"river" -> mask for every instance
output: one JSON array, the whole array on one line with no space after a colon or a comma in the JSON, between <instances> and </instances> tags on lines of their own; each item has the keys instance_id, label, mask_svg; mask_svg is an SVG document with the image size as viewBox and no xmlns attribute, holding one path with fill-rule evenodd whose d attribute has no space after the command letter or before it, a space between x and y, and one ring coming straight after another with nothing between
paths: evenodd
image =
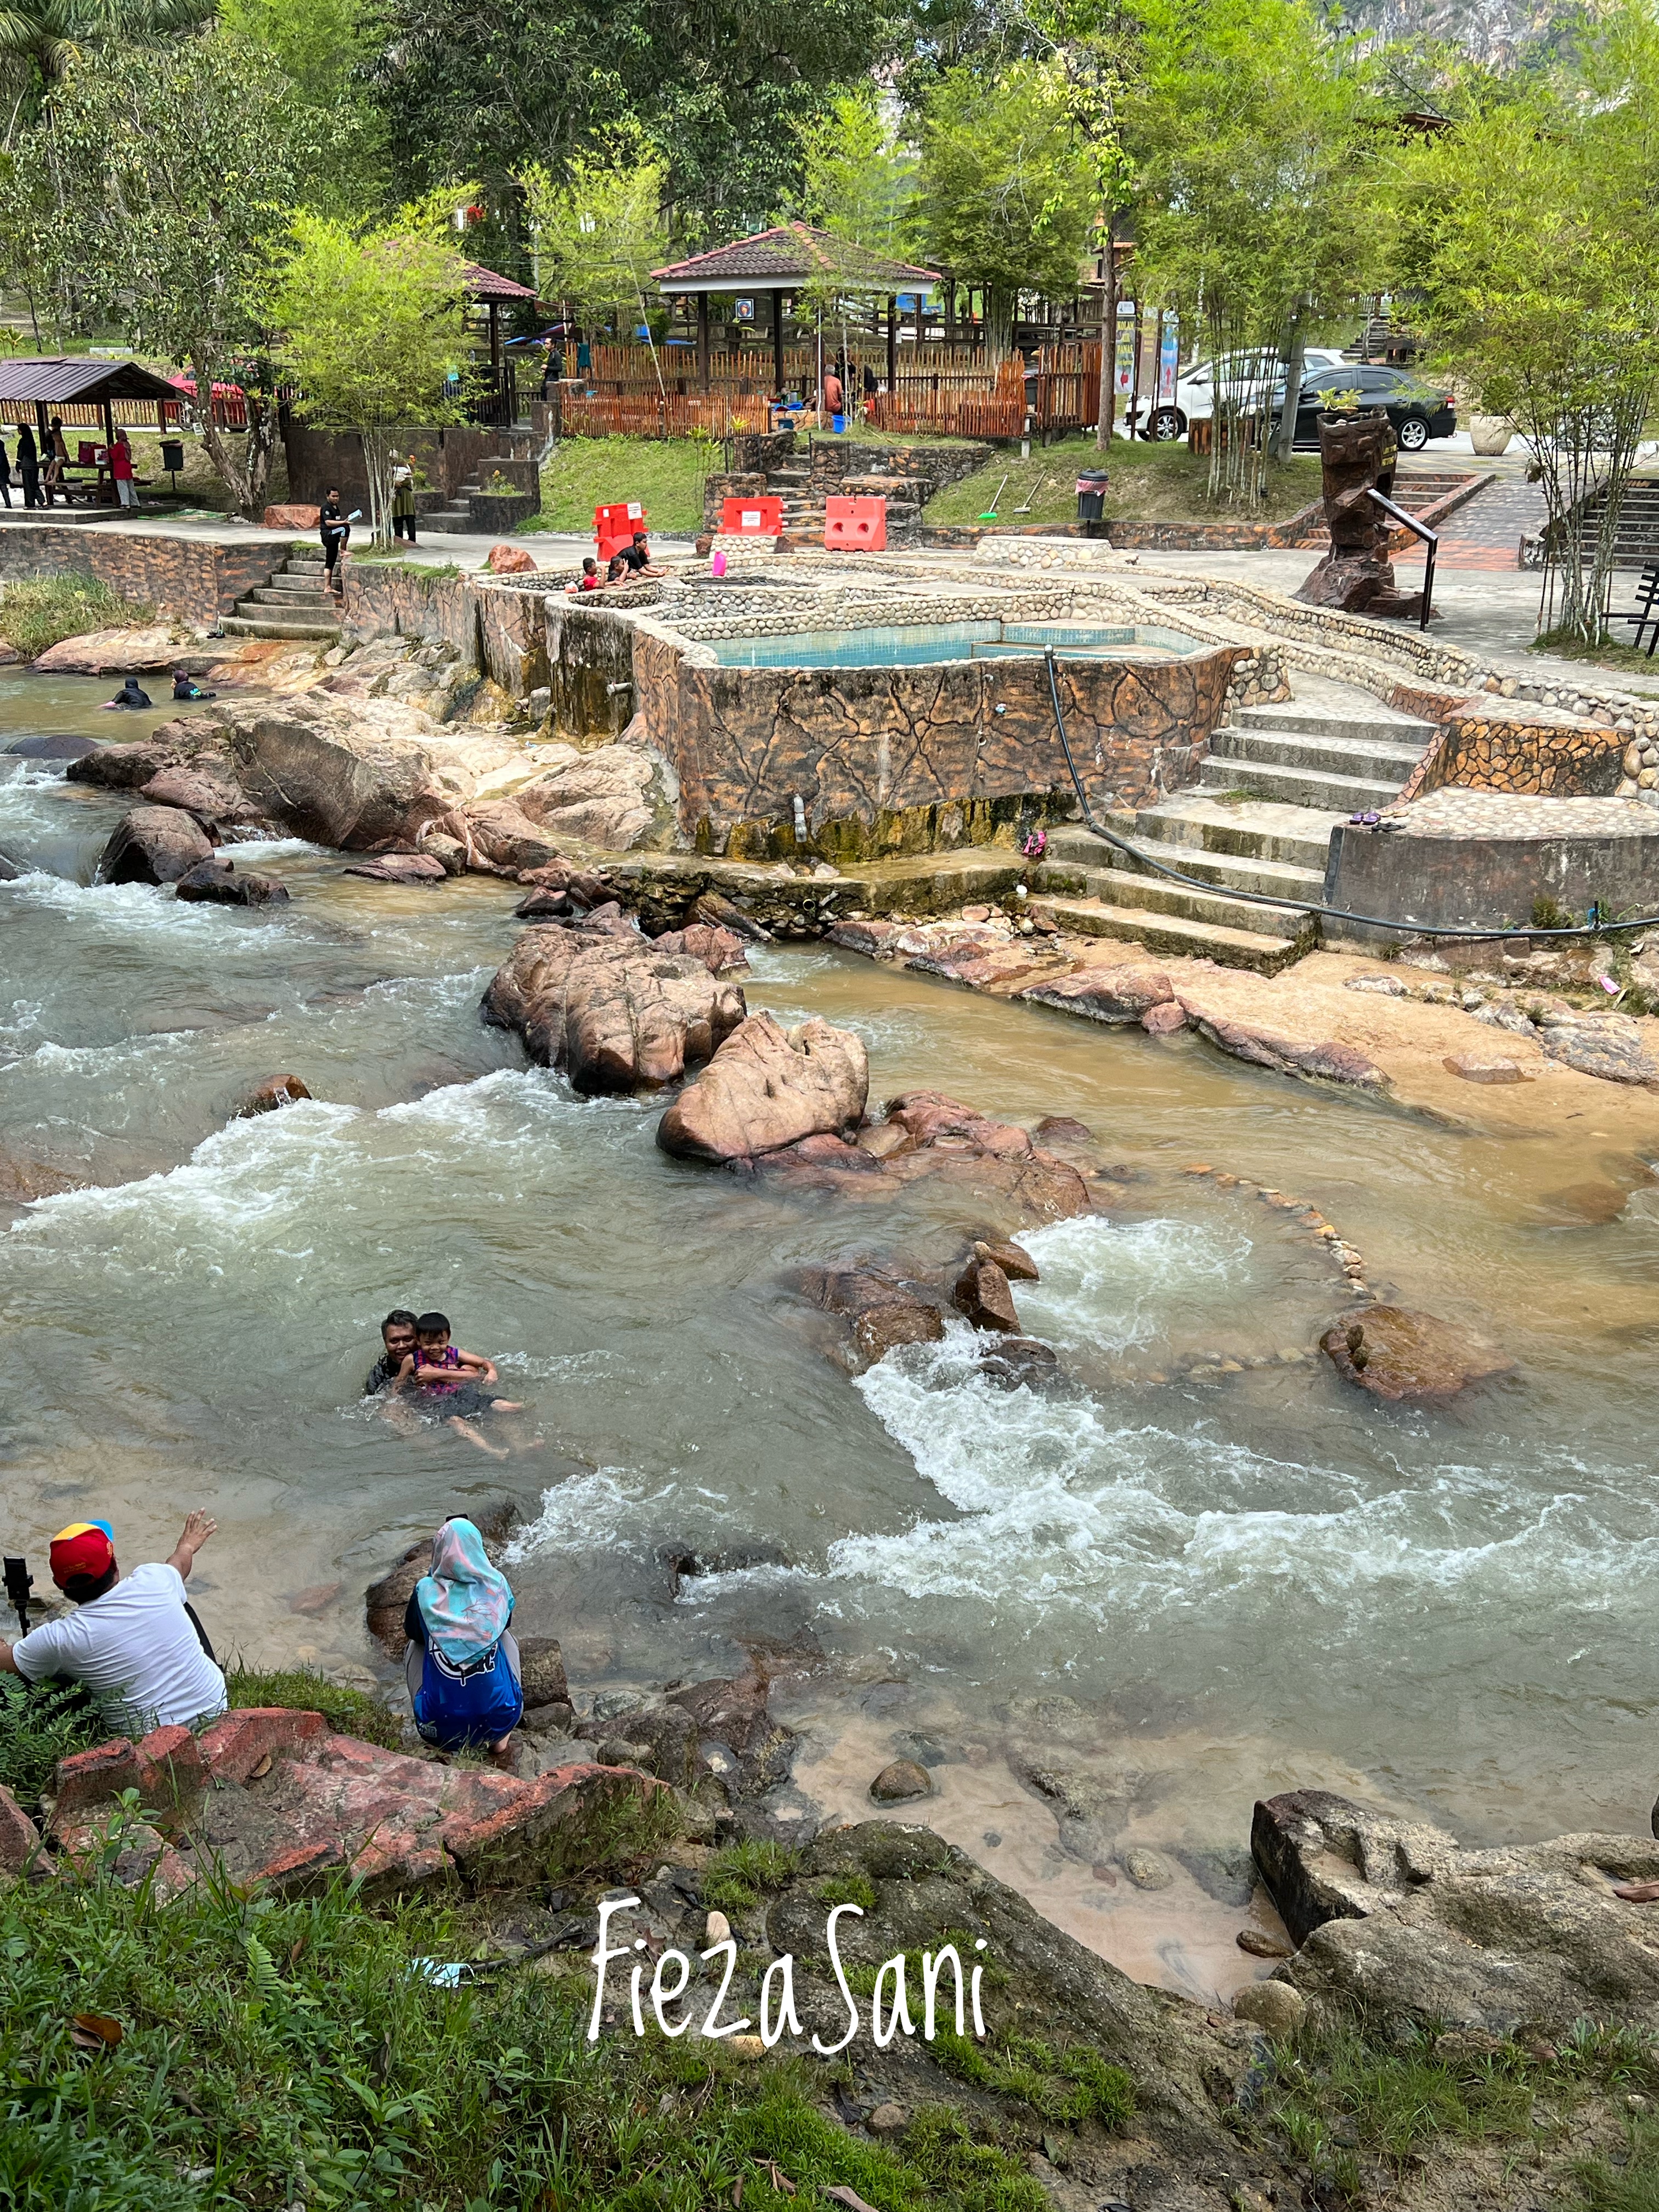
<instances>
[{"instance_id":1,"label":"river","mask_svg":"<svg viewBox=\"0 0 1659 2212\"><path fill-rule=\"evenodd\" d=\"M1153 1040L992 1002L819 946L759 951L748 1003L856 1027L871 1049L873 1097L932 1084L1005 1118L1079 1117L1136 1178L1114 1212L1032 1235L1044 1279L1019 1295L1025 1323L1066 1357L1059 1389L995 1390L973 1368L966 1328L849 1380L791 1273L838 1255L940 1250L967 1225L943 1198L913 1197L903 1212L754 1184L666 1158L653 1143L659 1101L581 1101L477 1017L480 992L514 935L512 888L486 878L406 890L347 878L341 857L286 841L249 850L294 896L276 911L181 906L167 891L89 884L120 801L0 757L0 848L31 872L0 887L0 1152L88 1186L0 1208L0 1426L6 1547L43 1565L51 1530L94 1511L114 1520L124 1563L162 1555L192 1504L222 1523L198 1565L199 1604L223 1650L366 1676L362 1587L446 1511L512 1494L527 1519L513 1571L525 1631L560 1635L577 1692L732 1668L740 1635L823 1649L830 1665L774 1699L807 1734L799 1778L821 1802L856 1815L875 1764L919 1749L934 1764L933 1821L1121 1963L1200 1993L1252 1970L1228 1945L1238 1917L1203 1855L1242 1847L1255 1796L1316 1783L1419 1808L1474 1841L1644 1825L1655 1782L1650 1626L1659 1593L1650 1462L1659 1318L1659 1185L1598 1220L1644 1172L1586 1121L1580 1146L1479 1137L1224 1061L1192 1039ZM1194 1158L1307 1197L1361 1249L1378 1288L1496 1336L1516 1370L1449 1413L1400 1413L1352 1392L1309 1350L1338 1305L1328 1271L1267 1210L1180 1174ZM499 1465L442 1427L400 1437L358 1395L390 1305L441 1306L527 1412L501 1422ZM1013 1776L1048 1759L1087 1777L1103 1832L1175 1854L1178 1880L1158 1897L1058 1849L1052 1812ZM106 683L0 677L0 732L94 730ZM301 1076L313 1101L252 1120L228 1118L252 1085L282 1070ZM1218 1382L1147 1379L1206 1348L1267 1362ZM674 1586L663 1555L690 1551L717 1569Z\"/></svg>"}]
</instances>

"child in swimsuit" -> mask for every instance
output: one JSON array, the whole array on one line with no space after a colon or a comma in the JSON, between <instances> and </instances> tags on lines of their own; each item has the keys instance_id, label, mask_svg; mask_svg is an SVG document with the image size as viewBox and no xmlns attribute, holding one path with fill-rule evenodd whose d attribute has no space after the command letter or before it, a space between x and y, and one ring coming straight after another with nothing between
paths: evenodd
<instances>
[{"instance_id":1,"label":"child in swimsuit","mask_svg":"<svg viewBox=\"0 0 1659 2212\"><path fill-rule=\"evenodd\" d=\"M416 1351L404 1358L392 1387L397 1393L411 1385L432 1399L445 1401L446 1417L469 1434L471 1440L482 1442L463 1418L487 1409L507 1413L523 1410L521 1403L489 1396L483 1387L498 1382L498 1371L487 1358L453 1346L448 1317L434 1311L419 1316L416 1326Z\"/></svg>"}]
</instances>

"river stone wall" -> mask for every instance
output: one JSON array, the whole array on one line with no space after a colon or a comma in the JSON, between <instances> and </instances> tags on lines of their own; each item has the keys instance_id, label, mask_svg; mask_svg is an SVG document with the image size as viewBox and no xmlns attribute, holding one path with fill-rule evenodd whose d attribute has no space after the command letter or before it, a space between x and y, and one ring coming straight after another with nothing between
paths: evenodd
<instances>
[{"instance_id":1,"label":"river stone wall","mask_svg":"<svg viewBox=\"0 0 1659 2212\"><path fill-rule=\"evenodd\" d=\"M546 629L542 611L544 590L515 589L495 580L453 575L413 564L348 561L344 576L343 617L345 632L356 641L396 635L444 641L515 699L549 682Z\"/></svg>"},{"instance_id":2,"label":"river stone wall","mask_svg":"<svg viewBox=\"0 0 1659 2212\"><path fill-rule=\"evenodd\" d=\"M1400 795L1405 802L1449 786L1536 797L1601 797L1616 793L1620 784L1627 742L1613 726L1579 720L1565 713L1481 694L1453 702L1419 693L1414 696L1439 727Z\"/></svg>"},{"instance_id":3,"label":"river stone wall","mask_svg":"<svg viewBox=\"0 0 1659 2212\"><path fill-rule=\"evenodd\" d=\"M1659 822L1652 836L1588 831L1566 820L1557 835L1507 836L1488 826L1463 836L1413 834L1409 815L1403 829L1383 836L1339 823L1332 833L1325 885L1327 902L1352 911L1395 916L1425 928L1463 927L1524 927L1540 898L1549 898L1574 915L1584 914L1594 901L1607 919L1651 913L1659 896ZM1342 936L1364 943L1399 938L1401 927L1381 931L1345 923Z\"/></svg>"},{"instance_id":4,"label":"river stone wall","mask_svg":"<svg viewBox=\"0 0 1659 2212\"><path fill-rule=\"evenodd\" d=\"M712 653L647 618L633 625L634 703L680 779L680 823L699 850L747 857L793 844L797 799L814 849L848 860L914 848L919 814L942 846L977 842L1019 821L1066 813L1074 801L1055 733L1046 667L1040 659L842 669L743 669L716 666ZM1133 664L1070 660L1060 663L1058 680L1069 735L1093 804L1141 806L1190 780L1227 703L1230 680L1244 649L1223 645L1186 659Z\"/></svg>"},{"instance_id":5,"label":"river stone wall","mask_svg":"<svg viewBox=\"0 0 1659 2212\"><path fill-rule=\"evenodd\" d=\"M246 592L269 584L289 555L289 539L253 545L206 543L161 536L99 534L98 526L12 522L0 529L0 582L70 574L97 580L126 598L151 602L161 615L213 628Z\"/></svg>"}]
</instances>

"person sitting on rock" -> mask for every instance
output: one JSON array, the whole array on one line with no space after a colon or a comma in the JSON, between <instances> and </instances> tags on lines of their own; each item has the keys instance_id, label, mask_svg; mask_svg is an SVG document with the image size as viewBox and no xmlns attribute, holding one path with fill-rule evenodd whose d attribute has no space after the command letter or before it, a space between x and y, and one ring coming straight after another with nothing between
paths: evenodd
<instances>
[{"instance_id":1,"label":"person sitting on rock","mask_svg":"<svg viewBox=\"0 0 1659 2212\"><path fill-rule=\"evenodd\" d=\"M173 672L173 699L176 702L205 701L216 698L217 693L199 687L193 678L185 670L179 669Z\"/></svg>"},{"instance_id":2,"label":"person sitting on rock","mask_svg":"<svg viewBox=\"0 0 1659 2212\"><path fill-rule=\"evenodd\" d=\"M510 1738L523 1713L520 1656L508 1625L516 1601L505 1577L489 1560L480 1531L471 1520L459 1515L447 1519L434 1537L429 1571L417 1582L407 1604L404 1625L409 1640L404 1668L416 1730L425 1741L446 1751L486 1749L497 1764L511 1766L513 1753Z\"/></svg>"},{"instance_id":3,"label":"person sitting on rock","mask_svg":"<svg viewBox=\"0 0 1659 2212\"><path fill-rule=\"evenodd\" d=\"M112 708L149 708L153 703L151 697L139 686L136 674L129 673L125 679L122 690L110 701L106 702L106 710Z\"/></svg>"},{"instance_id":4,"label":"person sitting on rock","mask_svg":"<svg viewBox=\"0 0 1659 2212\"><path fill-rule=\"evenodd\" d=\"M49 1563L53 1581L79 1609L66 1619L46 1621L11 1644L0 1639L0 1669L33 1683L57 1676L83 1683L100 1703L106 1725L134 1735L163 1725L191 1726L227 1710L227 1684L183 1591L197 1553L217 1528L205 1511L188 1513L180 1537L166 1562L142 1565L121 1582L108 1522L72 1522L51 1540Z\"/></svg>"},{"instance_id":5,"label":"person sitting on rock","mask_svg":"<svg viewBox=\"0 0 1659 2212\"><path fill-rule=\"evenodd\" d=\"M453 1429L480 1449L500 1459L507 1456L506 1450L489 1443L473 1424L480 1412L515 1413L522 1410L522 1403L487 1396L485 1387L498 1382L498 1370L488 1358L453 1346L448 1317L434 1310L416 1317L415 1352L403 1360L393 1388L400 1392L410 1389L429 1401Z\"/></svg>"}]
</instances>

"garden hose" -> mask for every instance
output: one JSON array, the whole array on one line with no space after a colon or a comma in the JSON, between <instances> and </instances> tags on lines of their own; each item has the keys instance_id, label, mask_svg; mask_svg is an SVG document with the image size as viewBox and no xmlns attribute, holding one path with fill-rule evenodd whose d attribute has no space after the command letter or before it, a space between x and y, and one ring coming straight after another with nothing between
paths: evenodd
<instances>
[{"instance_id":1,"label":"garden hose","mask_svg":"<svg viewBox=\"0 0 1659 2212\"><path fill-rule=\"evenodd\" d=\"M1292 913L1303 913L1388 930L1403 936L1441 939L1567 939L1587 938L1659 928L1659 915L1618 921L1602 921L1596 908L1593 921L1562 927L1515 927L1435 926L1358 913L1321 902L1305 902L1255 893L1192 876L1157 860L1095 818L1070 745L1058 690L1054 650L1051 647L1044 653L1054 721L1085 823L1092 833L1128 856L1137 867L1209 896Z\"/></svg>"}]
</instances>

